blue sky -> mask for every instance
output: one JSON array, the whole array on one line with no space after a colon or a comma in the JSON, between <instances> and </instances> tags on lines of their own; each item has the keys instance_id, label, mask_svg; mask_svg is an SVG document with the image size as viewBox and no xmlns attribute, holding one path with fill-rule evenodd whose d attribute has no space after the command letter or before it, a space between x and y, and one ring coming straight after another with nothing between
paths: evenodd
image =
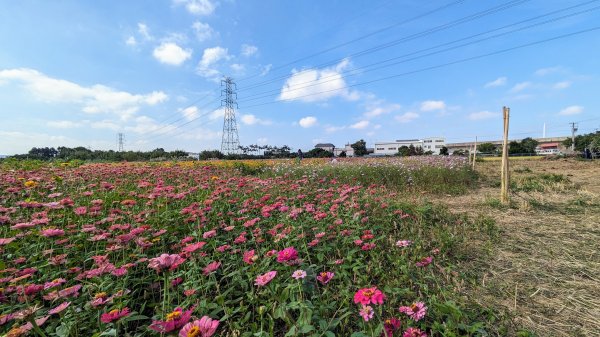
<instances>
[{"instance_id":1,"label":"blue sky","mask_svg":"<svg viewBox=\"0 0 600 337\"><path fill-rule=\"evenodd\" d=\"M310 149L316 142L331 142L338 146L364 138L370 147L377 141L444 135L448 142L499 138L502 132L502 105L511 106L511 138L541 137L544 122L547 126L547 136L570 135L569 122L578 121L581 132L590 132L600 127L600 103L597 98L600 81L600 30L590 30L600 27L600 1L542 0L465 1L373 0L288 1L270 0L142 0L138 1L1 1L0 23L0 154L24 153L34 146L84 146L93 149L116 149L117 132L125 134L125 150L164 148L194 151L220 148L223 112L220 106L220 78L230 75L237 83L239 139L242 145L265 144ZM502 53L492 53L532 43L536 44ZM573 33L578 34L546 42L536 43Z\"/></svg>"}]
</instances>

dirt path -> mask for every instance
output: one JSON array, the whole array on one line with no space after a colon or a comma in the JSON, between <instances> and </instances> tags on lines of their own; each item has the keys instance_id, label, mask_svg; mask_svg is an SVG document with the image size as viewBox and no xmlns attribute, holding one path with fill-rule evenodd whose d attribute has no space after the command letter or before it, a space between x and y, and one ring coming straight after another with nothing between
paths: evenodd
<instances>
[{"instance_id":1,"label":"dirt path","mask_svg":"<svg viewBox=\"0 0 600 337\"><path fill-rule=\"evenodd\" d=\"M517 184L510 207L502 206L497 199L499 193L497 168L499 164L491 162L477 163L477 169L482 175L483 187L471 194L458 197L447 197L437 200L447 205L453 211L490 216L495 220L500 231L499 237L491 249L491 255L474 262L483 274L480 285L473 290L475 297L483 304L504 308L514 316L515 326L529 330L540 336L600 336L600 162L562 161L521 161L512 163L511 180ZM561 178L550 174L564 175L569 181L554 181Z\"/></svg>"}]
</instances>

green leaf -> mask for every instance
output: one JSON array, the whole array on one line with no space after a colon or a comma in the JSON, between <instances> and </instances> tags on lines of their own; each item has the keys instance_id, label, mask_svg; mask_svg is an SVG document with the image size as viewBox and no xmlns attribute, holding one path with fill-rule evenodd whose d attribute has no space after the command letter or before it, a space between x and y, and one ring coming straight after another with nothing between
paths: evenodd
<instances>
[{"instance_id":1,"label":"green leaf","mask_svg":"<svg viewBox=\"0 0 600 337\"><path fill-rule=\"evenodd\" d=\"M297 335L297 328L296 326L292 326L288 332L286 333L284 337L288 337Z\"/></svg>"},{"instance_id":2,"label":"green leaf","mask_svg":"<svg viewBox=\"0 0 600 337\"><path fill-rule=\"evenodd\" d=\"M117 332L116 329L111 329L109 330L104 332L99 336L117 336Z\"/></svg>"},{"instance_id":3,"label":"green leaf","mask_svg":"<svg viewBox=\"0 0 600 337\"><path fill-rule=\"evenodd\" d=\"M302 325L300 328L299 332L302 334L304 334L312 331L315 330L314 326L309 324L305 325Z\"/></svg>"}]
</instances>

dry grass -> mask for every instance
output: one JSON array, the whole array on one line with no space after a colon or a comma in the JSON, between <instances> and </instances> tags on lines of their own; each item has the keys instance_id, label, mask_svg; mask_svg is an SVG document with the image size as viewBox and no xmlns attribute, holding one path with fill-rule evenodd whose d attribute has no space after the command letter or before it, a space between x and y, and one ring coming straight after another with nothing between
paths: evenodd
<instances>
[{"instance_id":1,"label":"dry grass","mask_svg":"<svg viewBox=\"0 0 600 337\"><path fill-rule=\"evenodd\" d=\"M572 160L548 161L539 160L525 161L521 160L511 166L511 179L517 192L512 193L510 206L503 206L498 201L499 190L496 186L498 182L499 168L496 162L478 163L477 169L482 177L482 187L469 195L437 199L456 212L468 212L474 215L482 214L494 218L500 230L499 237L492 247L489 255L468 264L481 274L480 284L469 290L470 295L484 305L503 309L513 317L514 331L525 329L539 336L600 336L600 162L584 162Z\"/></svg>"}]
</instances>

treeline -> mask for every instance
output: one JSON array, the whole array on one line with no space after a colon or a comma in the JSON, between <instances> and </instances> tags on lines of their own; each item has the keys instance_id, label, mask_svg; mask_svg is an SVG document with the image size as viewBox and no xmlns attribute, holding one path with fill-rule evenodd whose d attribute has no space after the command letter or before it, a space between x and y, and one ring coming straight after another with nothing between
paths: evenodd
<instances>
[{"instance_id":1,"label":"treeline","mask_svg":"<svg viewBox=\"0 0 600 337\"><path fill-rule=\"evenodd\" d=\"M50 147L46 147L40 148L34 147L26 154L22 154L11 156L11 158L20 159L31 159L47 161L55 159L66 160L118 161L143 161L158 160L162 159L167 160L180 159L188 157L187 152L180 150L170 151L166 151L162 148L158 148L151 151L122 151L122 152L110 150L106 151L102 150L93 150L83 147L67 148L69 147L60 147L56 148Z\"/></svg>"},{"instance_id":2,"label":"treeline","mask_svg":"<svg viewBox=\"0 0 600 337\"><path fill-rule=\"evenodd\" d=\"M581 152L588 149L593 152L600 152L600 131L595 131L597 132L581 135L575 136L575 150ZM571 138L567 138L563 143L564 147L570 148L573 142Z\"/></svg>"}]
</instances>

